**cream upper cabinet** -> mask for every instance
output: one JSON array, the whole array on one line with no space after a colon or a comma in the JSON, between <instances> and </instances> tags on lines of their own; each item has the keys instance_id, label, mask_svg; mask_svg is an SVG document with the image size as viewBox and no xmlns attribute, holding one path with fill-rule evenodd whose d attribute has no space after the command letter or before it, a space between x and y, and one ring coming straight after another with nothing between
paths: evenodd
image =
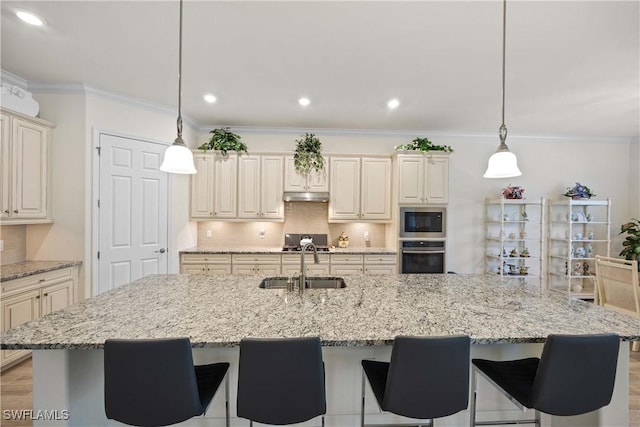
<instances>
[{"instance_id":1,"label":"cream upper cabinet","mask_svg":"<svg viewBox=\"0 0 640 427\"><path fill-rule=\"evenodd\" d=\"M42 120L8 112L3 109L1 120L1 137L0 162L2 166L0 190L3 192L0 198L3 223L27 223L52 222L50 209L49 166L49 147L51 142L53 125Z\"/></svg>"},{"instance_id":2,"label":"cream upper cabinet","mask_svg":"<svg viewBox=\"0 0 640 427\"><path fill-rule=\"evenodd\" d=\"M238 217L246 219L284 220L283 186L283 155L244 155L239 158L238 177Z\"/></svg>"},{"instance_id":3,"label":"cream upper cabinet","mask_svg":"<svg viewBox=\"0 0 640 427\"><path fill-rule=\"evenodd\" d=\"M329 192L329 183L327 170L328 168L328 162L325 157L325 170L319 173L311 171L308 176L300 175L295 169L294 156L284 156L284 191L293 192Z\"/></svg>"},{"instance_id":4,"label":"cream upper cabinet","mask_svg":"<svg viewBox=\"0 0 640 427\"><path fill-rule=\"evenodd\" d=\"M230 154L223 156L218 153L194 153L194 162L198 173L191 176L191 219L220 219L235 218L237 214L236 192L237 182L237 154Z\"/></svg>"},{"instance_id":5,"label":"cream upper cabinet","mask_svg":"<svg viewBox=\"0 0 640 427\"><path fill-rule=\"evenodd\" d=\"M330 194L329 221L356 220L389 220L391 216L391 159L382 157L378 158L370 157L331 157L330 162Z\"/></svg>"},{"instance_id":6,"label":"cream upper cabinet","mask_svg":"<svg viewBox=\"0 0 640 427\"><path fill-rule=\"evenodd\" d=\"M448 202L449 172L449 156L445 154L398 154L396 158L397 162L398 190L398 201L402 204L412 204L416 205L433 203L440 204Z\"/></svg>"}]
</instances>

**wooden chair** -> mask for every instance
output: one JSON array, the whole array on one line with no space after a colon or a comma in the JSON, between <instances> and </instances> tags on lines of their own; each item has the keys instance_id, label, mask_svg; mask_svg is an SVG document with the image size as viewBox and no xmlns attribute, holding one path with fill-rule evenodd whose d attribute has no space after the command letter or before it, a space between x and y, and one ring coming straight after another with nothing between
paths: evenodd
<instances>
[{"instance_id":1,"label":"wooden chair","mask_svg":"<svg viewBox=\"0 0 640 427\"><path fill-rule=\"evenodd\" d=\"M598 295L598 301L601 306L615 310L628 315L640 318L640 294L638 266L638 261L634 261L616 258L607 257L596 255L595 267L596 273L596 280Z\"/></svg>"}]
</instances>

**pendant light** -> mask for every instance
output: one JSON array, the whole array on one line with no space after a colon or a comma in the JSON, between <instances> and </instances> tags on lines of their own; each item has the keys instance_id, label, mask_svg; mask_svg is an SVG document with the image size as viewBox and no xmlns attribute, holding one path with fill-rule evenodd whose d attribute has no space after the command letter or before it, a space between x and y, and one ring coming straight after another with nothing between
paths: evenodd
<instances>
[{"instance_id":1,"label":"pendant light","mask_svg":"<svg viewBox=\"0 0 640 427\"><path fill-rule=\"evenodd\" d=\"M504 123L505 109L505 78L506 24L506 0L503 0L503 32L502 55L502 123L499 129L500 144L496 152L490 158L488 162L488 167L484 175L485 178L504 178L520 176L522 173L518 167L516 156L509 149L505 142L507 135L507 129Z\"/></svg>"},{"instance_id":2,"label":"pendant light","mask_svg":"<svg viewBox=\"0 0 640 427\"><path fill-rule=\"evenodd\" d=\"M171 146L166 149L163 163L160 167L160 171L179 174L193 174L197 173L194 163L192 151L186 145L182 137L183 123L181 112L181 86L182 64L182 22L183 0L180 0L179 42L179 60L178 81L179 85L178 90L178 107L177 130L177 137Z\"/></svg>"}]
</instances>

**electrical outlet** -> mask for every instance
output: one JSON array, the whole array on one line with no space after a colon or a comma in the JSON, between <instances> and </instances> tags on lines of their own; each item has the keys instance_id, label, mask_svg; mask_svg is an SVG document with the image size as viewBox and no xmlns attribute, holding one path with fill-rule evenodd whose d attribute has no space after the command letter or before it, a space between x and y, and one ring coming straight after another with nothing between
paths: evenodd
<instances>
[{"instance_id":1,"label":"electrical outlet","mask_svg":"<svg viewBox=\"0 0 640 427\"><path fill-rule=\"evenodd\" d=\"M259 237L260 239L264 239L265 237L266 232L263 228L259 230Z\"/></svg>"},{"instance_id":2,"label":"electrical outlet","mask_svg":"<svg viewBox=\"0 0 640 427\"><path fill-rule=\"evenodd\" d=\"M206 230L206 237L208 238L212 238L212 230Z\"/></svg>"},{"instance_id":3,"label":"electrical outlet","mask_svg":"<svg viewBox=\"0 0 640 427\"><path fill-rule=\"evenodd\" d=\"M368 242L369 240L369 233L368 231L364 231L364 240Z\"/></svg>"},{"instance_id":4,"label":"electrical outlet","mask_svg":"<svg viewBox=\"0 0 640 427\"><path fill-rule=\"evenodd\" d=\"M0 252L3 251L4 251L4 240L0 240Z\"/></svg>"}]
</instances>

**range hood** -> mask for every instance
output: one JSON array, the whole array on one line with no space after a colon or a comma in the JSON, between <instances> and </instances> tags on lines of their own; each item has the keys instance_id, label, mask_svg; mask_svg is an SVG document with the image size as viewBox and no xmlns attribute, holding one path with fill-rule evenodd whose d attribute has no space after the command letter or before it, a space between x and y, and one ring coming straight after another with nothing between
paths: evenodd
<instances>
[{"instance_id":1,"label":"range hood","mask_svg":"<svg viewBox=\"0 0 640 427\"><path fill-rule=\"evenodd\" d=\"M329 202L329 192L283 192L283 200L286 202Z\"/></svg>"}]
</instances>

